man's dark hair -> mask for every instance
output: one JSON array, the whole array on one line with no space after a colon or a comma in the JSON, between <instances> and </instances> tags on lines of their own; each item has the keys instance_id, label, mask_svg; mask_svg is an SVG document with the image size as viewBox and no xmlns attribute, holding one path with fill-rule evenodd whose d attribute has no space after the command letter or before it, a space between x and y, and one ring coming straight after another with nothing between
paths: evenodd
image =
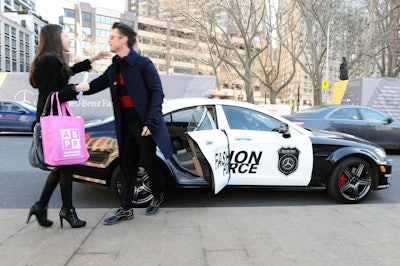
<instances>
[{"instance_id":1,"label":"man's dark hair","mask_svg":"<svg viewBox=\"0 0 400 266\"><path fill-rule=\"evenodd\" d=\"M136 41L137 34L133 30L132 28L125 24L120 22L115 22L112 27L112 29L118 29L120 34L127 37L128 39L128 45L131 49L135 45Z\"/></svg>"}]
</instances>

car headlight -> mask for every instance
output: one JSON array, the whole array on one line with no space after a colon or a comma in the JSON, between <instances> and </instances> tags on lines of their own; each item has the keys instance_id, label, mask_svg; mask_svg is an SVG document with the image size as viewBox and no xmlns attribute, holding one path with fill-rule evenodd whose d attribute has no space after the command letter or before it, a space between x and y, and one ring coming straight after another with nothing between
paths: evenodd
<instances>
[{"instance_id":1,"label":"car headlight","mask_svg":"<svg viewBox=\"0 0 400 266\"><path fill-rule=\"evenodd\" d=\"M375 154L379 157L379 159L383 160L387 160L386 153L384 149L379 148L375 148L374 150Z\"/></svg>"}]
</instances>

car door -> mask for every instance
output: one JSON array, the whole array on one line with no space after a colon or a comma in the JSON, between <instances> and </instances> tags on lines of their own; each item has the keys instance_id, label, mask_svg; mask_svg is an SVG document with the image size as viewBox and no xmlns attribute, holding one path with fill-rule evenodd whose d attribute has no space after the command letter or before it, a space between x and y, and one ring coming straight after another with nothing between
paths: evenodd
<instances>
[{"instance_id":1,"label":"car door","mask_svg":"<svg viewBox=\"0 0 400 266\"><path fill-rule=\"evenodd\" d=\"M187 132L187 137L188 135L190 145L194 155L194 161L195 167L199 175L212 185L215 195L220 191L228 184L230 176L229 167L229 149L228 140L226 134L221 130L213 129L215 130L204 130Z\"/></svg>"},{"instance_id":2,"label":"car door","mask_svg":"<svg viewBox=\"0 0 400 266\"><path fill-rule=\"evenodd\" d=\"M18 128L19 114L12 110L15 105L9 102L3 102L1 106L0 107L0 123L1 121L0 129L3 130L11 130L9 131L16 130L14 129Z\"/></svg>"},{"instance_id":3,"label":"car door","mask_svg":"<svg viewBox=\"0 0 400 266\"><path fill-rule=\"evenodd\" d=\"M279 132L281 127L286 125L279 120L264 113L249 109L230 106L224 106L223 109L230 129L225 130L229 143L230 156L230 185L250 185L273 186L306 186L310 183L313 164L313 159L312 144L310 138L298 131L293 130L284 134Z\"/></svg>"},{"instance_id":4,"label":"car door","mask_svg":"<svg viewBox=\"0 0 400 266\"><path fill-rule=\"evenodd\" d=\"M397 148L399 144L400 140L399 128L391 123L392 120L389 116L370 108L360 108L359 109L364 125L360 133L360 137L376 143L385 147L390 148Z\"/></svg>"},{"instance_id":5,"label":"car door","mask_svg":"<svg viewBox=\"0 0 400 266\"><path fill-rule=\"evenodd\" d=\"M330 114L326 118L330 124L328 130L350 134L360 137L361 134L363 134L365 123L361 118L361 116L358 111L359 110L355 107L348 106L344 106L337 109Z\"/></svg>"}]
</instances>

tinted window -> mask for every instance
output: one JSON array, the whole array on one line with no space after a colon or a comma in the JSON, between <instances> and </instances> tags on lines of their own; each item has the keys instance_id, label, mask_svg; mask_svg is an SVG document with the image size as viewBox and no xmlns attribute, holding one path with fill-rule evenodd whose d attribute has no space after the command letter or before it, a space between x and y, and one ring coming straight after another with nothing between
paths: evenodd
<instances>
[{"instance_id":1,"label":"tinted window","mask_svg":"<svg viewBox=\"0 0 400 266\"><path fill-rule=\"evenodd\" d=\"M237 107L231 106L223 106L224 111L230 128L233 129L247 130L266 131L277 131L281 123L282 122L278 120L263 113L248 109L244 108Z\"/></svg>"},{"instance_id":2,"label":"tinted window","mask_svg":"<svg viewBox=\"0 0 400 266\"><path fill-rule=\"evenodd\" d=\"M356 108L339 108L333 112L327 117L330 119L337 119L342 120L340 119L355 120L359 120L361 119Z\"/></svg>"},{"instance_id":3,"label":"tinted window","mask_svg":"<svg viewBox=\"0 0 400 266\"><path fill-rule=\"evenodd\" d=\"M386 116L372 109L364 108L360 108L359 110L364 120L371 121L386 121L388 118L388 116Z\"/></svg>"},{"instance_id":4,"label":"tinted window","mask_svg":"<svg viewBox=\"0 0 400 266\"><path fill-rule=\"evenodd\" d=\"M211 129L216 129L216 126L213 108L204 106L198 106L196 107L190 108L176 111L172 113L166 114L164 117L167 125L175 124L175 125L179 124L184 127L187 128L186 131L204 130Z\"/></svg>"}]
</instances>

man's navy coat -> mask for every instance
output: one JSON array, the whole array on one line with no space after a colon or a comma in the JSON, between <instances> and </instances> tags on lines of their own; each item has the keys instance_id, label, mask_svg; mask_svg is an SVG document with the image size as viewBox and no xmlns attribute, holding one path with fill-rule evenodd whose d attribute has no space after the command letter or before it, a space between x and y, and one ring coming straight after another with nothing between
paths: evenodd
<instances>
[{"instance_id":1,"label":"man's navy coat","mask_svg":"<svg viewBox=\"0 0 400 266\"><path fill-rule=\"evenodd\" d=\"M171 157L173 152L172 144L170 138L163 116L161 107L164 99L164 95L159 75L154 65L149 58L139 55L135 50L131 49L130 53L121 60L121 72L124 80L125 86L138 114L144 125L148 127L156 144L167 159ZM113 62L103 74L90 83L90 90L84 93L86 95L94 94L109 87L111 91L111 95L113 104L117 137L120 146L121 140L121 119L120 104L117 91L117 79L115 65Z\"/></svg>"}]
</instances>

